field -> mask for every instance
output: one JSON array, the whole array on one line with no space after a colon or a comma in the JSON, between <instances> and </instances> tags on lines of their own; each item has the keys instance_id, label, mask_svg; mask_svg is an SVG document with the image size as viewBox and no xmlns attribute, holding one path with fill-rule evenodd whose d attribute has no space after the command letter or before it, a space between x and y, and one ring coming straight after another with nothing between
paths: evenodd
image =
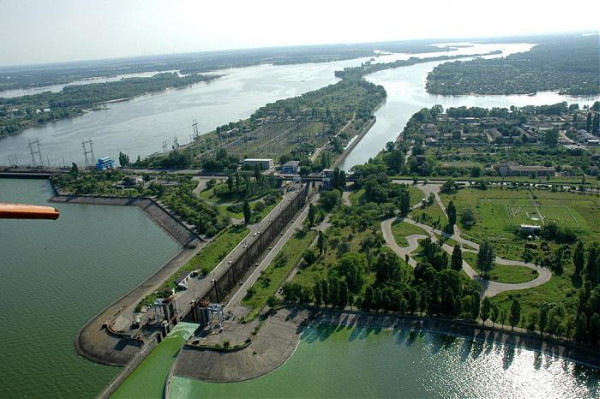
<instances>
[{"instance_id":1,"label":"field","mask_svg":"<svg viewBox=\"0 0 600 399\"><path fill-rule=\"evenodd\" d=\"M520 224L537 225L541 226L553 222L561 227L570 229L581 239L587 242L600 239L600 198L590 195L565 192L553 192L545 190L523 190L493 188L488 190L468 189L463 189L453 194L441 194L442 201L446 204L452 199L457 209L458 220L464 237L480 244L486 236L495 246L498 255L510 259L521 259L525 240L519 239L515 234ZM467 209L472 209L476 223L469 229L460 224L461 215Z\"/></svg>"},{"instance_id":2,"label":"field","mask_svg":"<svg viewBox=\"0 0 600 399\"><path fill-rule=\"evenodd\" d=\"M559 226L567 228L582 229L578 219L582 218L567 205L552 205L550 200L547 205L532 205L532 201L522 200L513 200L507 201L503 199L486 199L479 202L480 208L503 206L507 215L508 223L511 227L518 227L522 224L535 225L543 226L550 223L554 223Z\"/></svg>"}]
</instances>

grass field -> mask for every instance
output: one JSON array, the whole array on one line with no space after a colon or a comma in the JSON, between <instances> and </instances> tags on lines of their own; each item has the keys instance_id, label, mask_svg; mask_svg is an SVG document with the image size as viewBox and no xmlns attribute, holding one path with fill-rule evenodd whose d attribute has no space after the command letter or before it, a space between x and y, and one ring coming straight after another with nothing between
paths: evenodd
<instances>
[{"instance_id":1,"label":"grass field","mask_svg":"<svg viewBox=\"0 0 600 399\"><path fill-rule=\"evenodd\" d=\"M530 281L538 277L538 272L523 266L517 266L501 265L496 263L493 269L489 273L489 280L501 283L521 283ZM477 254L470 252L463 252L463 259L478 272L481 272L477 267Z\"/></svg>"},{"instance_id":2,"label":"grass field","mask_svg":"<svg viewBox=\"0 0 600 399\"><path fill-rule=\"evenodd\" d=\"M396 241L400 247L407 247L408 243L406 239L407 236L419 234L424 235L428 234L422 229L418 227L411 224L405 222L395 221L392 225L392 232Z\"/></svg>"},{"instance_id":3,"label":"grass field","mask_svg":"<svg viewBox=\"0 0 600 399\"><path fill-rule=\"evenodd\" d=\"M309 247L316 237L316 231L312 230L304 234L297 234L290 239L281 250L280 254L283 254L286 262L279 264L274 260L261 275L252 288L253 294L245 297L241 303L252 308L246 319L250 320L256 317L260 311L265 305L269 297L274 294L277 289L301 259L304 252Z\"/></svg>"},{"instance_id":4,"label":"grass field","mask_svg":"<svg viewBox=\"0 0 600 399\"><path fill-rule=\"evenodd\" d=\"M560 192L554 192L543 190L524 190L499 189L495 188L486 190L470 189L463 189L454 194L441 194L442 201L446 204L452 199L457 209L458 220L465 209L470 208L473 212L475 219L475 223L469 230L461 225L464 238L480 243L486 238L490 240L496 249L498 255L508 259L520 259L526 240L519 239L515 233L519 224L541 225L553 221L560 226L572 229L580 239L585 241L600 240L600 198L594 196L574 193Z\"/></svg>"}]
</instances>

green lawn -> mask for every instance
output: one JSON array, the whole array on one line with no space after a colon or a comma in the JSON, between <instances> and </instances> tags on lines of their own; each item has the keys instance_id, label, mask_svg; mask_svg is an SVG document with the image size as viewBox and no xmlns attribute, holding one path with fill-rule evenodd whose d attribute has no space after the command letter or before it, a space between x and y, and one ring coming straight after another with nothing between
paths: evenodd
<instances>
[{"instance_id":1,"label":"green lawn","mask_svg":"<svg viewBox=\"0 0 600 399\"><path fill-rule=\"evenodd\" d=\"M392 225L392 232L396 241L400 247L408 247L408 242L406 239L407 236L419 234L422 235L428 235L423 229L408 223L399 221L395 221Z\"/></svg>"},{"instance_id":2,"label":"green lawn","mask_svg":"<svg viewBox=\"0 0 600 399\"><path fill-rule=\"evenodd\" d=\"M324 254L313 264L301 269L295 276L293 281L306 287L312 289L317 280L326 278L328 273L337 263L339 258L346 252L359 253L363 253L360 247L365 237L372 234L371 230L360 231L353 233L351 227L344 227L342 228L330 228L325 233L327 240L327 246ZM374 278L370 274L367 279ZM343 250L347 244L347 251Z\"/></svg>"},{"instance_id":3,"label":"green lawn","mask_svg":"<svg viewBox=\"0 0 600 399\"><path fill-rule=\"evenodd\" d=\"M410 197L410 200L411 206L415 205L419 203L424 199L424 195L423 192L413 185L410 185L408 189Z\"/></svg>"},{"instance_id":4,"label":"green lawn","mask_svg":"<svg viewBox=\"0 0 600 399\"><path fill-rule=\"evenodd\" d=\"M249 231L245 226L232 226L216 237L185 265L181 270L189 271L196 270L203 270L208 272L212 271L227 254L248 235Z\"/></svg>"},{"instance_id":5,"label":"green lawn","mask_svg":"<svg viewBox=\"0 0 600 399\"><path fill-rule=\"evenodd\" d=\"M543 190L523 190L499 189L495 188L486 190L468 189L462 189L454 194L441 194L442 201L446 204L452 200L456 206L459 223L463 233L463 237L479 243L483 242L483 237L488 238L494 246L498 255L508 259L521 259L526 240L518 238L515 232L518 224L536 224L541 225L541 220L534 220L542 216L547 221L553 220L559 225L572 229L581 240L591 241L600 239L600 199L595 196L563 192L554 192ZM469 230L460 224L461 214L467 207L473 211L475 223Z\"/></svg>"},{"instance_id":6,"label":"green lawn","mask_svg":"<svg viewBox=\"0 0 600 399\"><path fill-rule=\"evenodd\" d=\"M442 210L435 201L433 204L424 208L418 208L411 211L410 216L414 219L422 223L432 227L442 229L448 223L448 219Z\"/></svg>"},{"instance_id":7,"label":"green lawn","mask_svg":"<svg viewBox=\"0 0 600 399\"><path fill-rule=\"evenodd\" d=\"M521 315L526 321L531 313L539 311L540 306L544 301L554 303L563 303L566 309L566 315L575 315L577 307L577 291L571 279L573 271L571 264L562 276L553 275L550 281L540 286L524 290L508 291L501 293L496 296L491 298L492 303L504 310L509 314L511 305L513 299L518 299L521 305ZM565 327L570 317L565 317L561 324Z\"/></svg>"},{"instance_id":8,"label":"green lawn","mask_svg":"<svg viewBox=\"0 0 600 399\"><path fill-rule=\"evenodd\" d=\"M521 266L515 266L495 264L494 268L489 273L489 280L496 282L516 284L530 281L538 277L538 272L529 268ZM477 254L470 252L463 251L463 259L474 269L478 272L482 272L477 267Z\"/></svg>"},{"instance_id":9,"label":"green lawn","mask_svg":"<svg viewBox=\"0 0 600 399\"><path fill-rule=\"evenodd\" d=\"M361 202L365 192L365 189L359 189L361 190L352 191L350 195L350 200L352 204L353 207L359 206Z\"/></svg>"},{"instance_id":10,"label":"green lawn","mask_svg":"<svg viewBox=\"0 0 600 399\"><path fill-rule=\"evenodd\" d=\"M246 319L253 319L265 305L268 298L281 286L285 279L296 265L301 259L304 252L314 240L317 234L314 229L304 234L297 234L288 241L275 259L261 275L255 284L252 288L253 293L251 296L247 295L241 303L252 308L251 312ZM283 254L285 261L280 263L277 260Z\"/></svg>"}]
</instances>

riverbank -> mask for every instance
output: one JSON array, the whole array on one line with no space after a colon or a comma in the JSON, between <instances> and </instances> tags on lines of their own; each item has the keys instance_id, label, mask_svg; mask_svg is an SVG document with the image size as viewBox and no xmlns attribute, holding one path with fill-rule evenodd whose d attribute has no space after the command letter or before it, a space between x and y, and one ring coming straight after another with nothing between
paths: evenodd
<instances>
[{"instance_id":1,"label":"riverbank","mask_svg":"<svg viewBox=\"0 0 600 399\"><path fill-rule=\"evenodd\" d=\"M141 209L151 220L165 231L183 247L181 251L155 273L137 287L121 297L105 308L83 326L75 337L74 344L77 354L98 363L114 366L125 366L133 363L138 364L150 353L150 349L155 343L152 338L148 339L127 337L112 331L111 326L118 321L123 321L122 314L131 313L133 309L141 299L151 294L171 276L191 259L202 247L200 239L174 215L155 200L151 198L133 198L102 196L68 195L63 194L53 185L51 186L56 195L48 200L55 203L69 203L99 205L135 206ZM130 367L130 373L136 367Z\"/></svg>"},{"instance_id":2,"label":"riverbank","mask_svg":"<svg viewBox=\"0 0 600 399\"><path fill-rule=\"evenodd\" d=\"M372 127L376 122L376 118L374 115L365 126L363 126L360 132L356 137L345 149L343 153L336 159L332 167L333 168L337 168L341 166L344 162L348 156L366 135Z\"/></svg>"},{"instance_id":3,"label":"riverbank","mask_svg":"<svg viewBox=\"0 0 600 399\"><path fill-rule=\"evenodd\" d=\"M339 311L326 309L284 308L268 318L250 345L243 349L227 352L206 349L202 350L189 346L184 346L172 370L172 375L212 382L238 382L260 377L282 366L292 355L300 340L302 334L308 326L327 325L340 328L401 330L407 333L431 333L447 336L453 336L476 340L498 345L506 345L564 358L595 368L600 369L600 352L566 342L515 331L509 331L462 321L438 318L388 314L374 314L358 311Z\"/></svg>"}]
</instances>

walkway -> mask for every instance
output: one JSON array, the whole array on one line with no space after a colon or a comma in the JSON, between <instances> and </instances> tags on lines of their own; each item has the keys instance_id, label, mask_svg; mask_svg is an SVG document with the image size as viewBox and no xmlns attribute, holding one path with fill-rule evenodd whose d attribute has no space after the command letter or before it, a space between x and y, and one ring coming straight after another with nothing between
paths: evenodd
<instances>
[{"instance_id":1,"label":"walkway","mask_svg":"<svg viewBox=\"0 0 600 399\"><path fill-rule=\"evenodd\" d=\"M400 247L397 243L392 232L392 225L394 221L399 220L413 225L423 229L434 242L437 242L437 236L442 236L453 239L462 245L468 245L478 250L479 246L477 243L464 239L457 234L451 235L417 222L409 218L394 218L383 221L381 225L383 236L387 245L399 256L404 260L408 254L409 260L409 264L414 268L418 263L412 258L411 253L418 248L418 240L427 238L427 235L412 235L405 238L409 243L409 247ZM553 274L548 269L537 266L533 264L520 261L510 260L496 257L496 263L502 265L519 266L529 268L538 272L538 277L531 281L523 283L513 284L493 282L482 278L479 275L467 262L463 260L463 269L470 278L479 282L482 286L482 295L492 297L504 291L526 289L536 287L549 281ZM452 246L445 244L441 247L448 253L451 254L453 250Z\"/></svg>"}]
</instances>

